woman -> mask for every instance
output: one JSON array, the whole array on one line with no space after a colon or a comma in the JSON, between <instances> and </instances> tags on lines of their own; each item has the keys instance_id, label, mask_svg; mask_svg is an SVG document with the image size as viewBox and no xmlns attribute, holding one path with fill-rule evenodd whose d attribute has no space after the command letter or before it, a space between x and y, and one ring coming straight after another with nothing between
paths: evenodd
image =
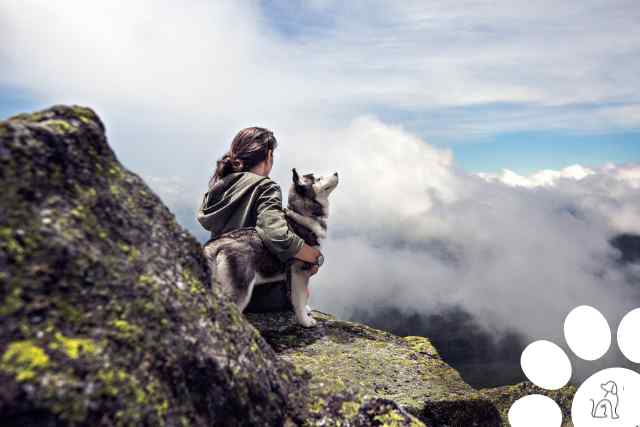
<instances>
[{"instance_id":1,"label":"woman","mask_svg":"<svg viewBox=\"0 0 640 427\"><path fill-rule=\"evenodd\" d=\"M198 212L197 219L204 228L210 231L212 239L226 232L242 227L255 227L258 234L267 248L284 263L294 258L315 264L321 252L305 243L303 239L290 230L282 206L282 193L280 187L268 176L273 166L273 152L277 146L277 142L272 132L262 127L250 127L240 130L233 140L230 149L217 163L216 170L209 183L209 189L205 194L202 204ZM317 272L319 266L315 265L308 271L311 275Z\"/></svg>"}]
</instances>

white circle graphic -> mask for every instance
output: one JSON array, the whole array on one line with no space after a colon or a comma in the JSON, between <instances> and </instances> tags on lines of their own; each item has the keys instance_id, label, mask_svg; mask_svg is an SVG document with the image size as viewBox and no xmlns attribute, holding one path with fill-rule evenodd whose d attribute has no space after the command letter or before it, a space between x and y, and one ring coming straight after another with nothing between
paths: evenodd
<instances>
[{"instance_id":1,"label":"white circle graphic","mask_svg":"<svg viewBox=\"0 0 640 427\"><path fill-rule=\"evenodd\" d=\"M539 340L528 345L523 352L521 356L521 366L523 371L529 380L539 387L549 390L555 390L560 388L567 384L571 378L572 370L571 364L565 352L557 345L552 342L545 340Z\"/></svg>"},{"instance_id":2,"label":"white circle graphic","mask_svg":"<svg viewBox=\"0 0 640 427\"><path fill-rule=\"evenodd\" d=\"M639 337L640 333L640 308L636 308L625 315L620 323L617 333L617 339L619 348L626 358L635 363L640 363L640 341Z\"/></svg>"},{"instance_id":3,"label":"white circle graphic","mask_svg":"<svg viewBox=\"0 0 640 427\"><path fill-rule=\"evenodd\" d=\"M557 404L547 396L534 394L525 396L517 400L510 408L508 414L508 421L512 427L538 427L542 426L549 427L559 427L562 422L562 415L561 410Z\"/></svg>"},{"instance_id":4,"label":"white circle graphic","mask_svg":"<svg viewBox=\"0 0 640 427\"><path fill-rule=\"evenodd\" d=\"M565 318L564 327L564 334L566 342L572 351L579 357L585 360L592 361L600 358L607 352L611 344L611 330L605 317L595 308L587 305L583 305L573 309Z\"/></svg>"},{"instance_id":5,"label":"white circle graphic","mask_svg":"<svg viewBox=\"0 0 640 427\"><path fill-rule=\"evenodd\" d=\"M640 374L628 369L616 367L602 370L592 375L578 389L574 397L571 410L571 416L574 427L602 427L615 426L624 427L628 426L632 427L640 425L640 405L638 405L638 399L640 395Z\"/></svg>"}]
</instances>

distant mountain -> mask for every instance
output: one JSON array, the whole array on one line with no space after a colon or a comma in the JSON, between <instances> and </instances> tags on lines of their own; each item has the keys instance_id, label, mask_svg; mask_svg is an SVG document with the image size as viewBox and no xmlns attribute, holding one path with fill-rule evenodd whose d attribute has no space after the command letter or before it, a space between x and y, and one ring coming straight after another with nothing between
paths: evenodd
<instances>
[{"instance_id":1,"label":"distant mountain","mask_svg":"<svg viewBox=\"0 0 640 427\"><path fill-rule=\"evenodd\" d=\"M631 233L621 233L612 238L609 242L612 246L620 251L621 255L619 259L620 262L625 264L632 263L640 263L640 235Z\"/></svg>"},{"instance_id":2,"label":"distant mountain","mask_svg":"<svg viewBox=\"0 0 640 427\"><path fill-rule=\"evenodd\" d=\"M429 337L445 361L458 370L465 381L476 388L501 386L526 380L520 367L520 355L526 344L525 340L514 331L499 337L482 328L471 314L459 306L446 307L436 313L408 313L395 307L384 306L367 310L360 308L355 309L350 317L351 320L361 322L397 335L404 336L416 335Z\"/></svg>"}]
</instances>

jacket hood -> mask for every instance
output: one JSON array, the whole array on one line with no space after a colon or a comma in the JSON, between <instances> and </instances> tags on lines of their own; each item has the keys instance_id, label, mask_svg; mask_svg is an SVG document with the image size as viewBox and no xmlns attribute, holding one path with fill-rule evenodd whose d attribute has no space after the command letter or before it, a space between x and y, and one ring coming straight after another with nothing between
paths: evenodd
<instances>
[{"instance_id":1,"label":"jacket hood","mask_svg":"<svg viewBox=\"0 0 640 427\"><path fill-rule=\"evenodd\" d=\"M252 192L259 183L270 178L256 174L252 172L236 172L230 174L214 183L204 195L203 201L197 215L198 222L206 229L217 235L237 209L241 209L245 202L245 195Z\"/></svg>"}]
</instances>

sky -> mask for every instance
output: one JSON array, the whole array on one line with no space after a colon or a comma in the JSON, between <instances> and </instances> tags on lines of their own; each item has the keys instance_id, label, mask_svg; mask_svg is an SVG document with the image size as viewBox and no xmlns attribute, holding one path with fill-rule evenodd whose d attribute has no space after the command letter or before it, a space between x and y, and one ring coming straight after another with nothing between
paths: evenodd
<instances>
[{"instance_id":1,"label":"sky","mask_svg":"<svg viewBox=\"0 0 640 427\"><path fill-rule=\"evenodd\" d=\"M430 1L185 1L56 2L7 0L0 3L0 118L57 104L77 104L92 107L106 124L108 140L122 163L140 176L162 197L181 223L203 242L208 236L194 218L216 159L222 156L236 132L247 125L271 128L279 142L271 177L281 184L286 199L292 168L318 174L339 172L341 182L332 196L328 238L323 249L327 262L312 284L312 306L346 317L354 307L391 305L407 312L433 313L447 306L463 307L483 328L497 335L512 329L531 339L545 337L561 340L562 317L574 306L589 302L610 317L612 327L640 301L637 266L618 266L617 253L606 241L619 232L640 233L640 7L636 1Z\"/></svg>"}]
</instances>

